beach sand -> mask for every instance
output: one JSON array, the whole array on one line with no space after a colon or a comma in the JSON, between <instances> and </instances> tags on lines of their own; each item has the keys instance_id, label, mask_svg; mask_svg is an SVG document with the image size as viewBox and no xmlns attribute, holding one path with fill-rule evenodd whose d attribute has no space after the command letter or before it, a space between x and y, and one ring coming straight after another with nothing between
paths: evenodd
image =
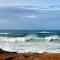
<instances>
[{"instance_id":1,"label":"beach sand","mask_svg":"<svg viewBox=\"0 0 60 60\"><path fill-rule=\"evenodd\" d=\"M47 52L43 53L35 53L31 52L25 53L20 53L12 52L2 51L1 49L0 54L0 60L60 60L60 53L45 53Z\"/></svg>"}]
</instances>

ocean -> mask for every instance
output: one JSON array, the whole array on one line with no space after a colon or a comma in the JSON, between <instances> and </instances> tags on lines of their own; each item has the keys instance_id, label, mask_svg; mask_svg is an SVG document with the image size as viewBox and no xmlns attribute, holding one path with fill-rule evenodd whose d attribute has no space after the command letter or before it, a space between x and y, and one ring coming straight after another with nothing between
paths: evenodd
<instances>
[{"instance_id":1,"label":"ocean","mask_svg":"<svg viewBox=\"0 0 60 60\"><path fill-rule=\"evenodd\" d=\"M60 51L60 30L0 30L0 49L11 52L23 53L24 52L40 52L38 53L48 52L59 53Z\"/></svg>"}]
</instances>

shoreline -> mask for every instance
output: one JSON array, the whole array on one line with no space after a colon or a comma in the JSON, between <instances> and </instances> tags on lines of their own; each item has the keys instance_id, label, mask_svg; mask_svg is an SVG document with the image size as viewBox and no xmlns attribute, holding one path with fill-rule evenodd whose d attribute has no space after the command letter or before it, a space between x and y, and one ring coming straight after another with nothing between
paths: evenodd
<instances>
[{"instance_id":1,"label":"shoreline","mask_svg":"<svg viewBox=\"0 0 60 60\"><path fill-rule=\"evenodd\" d=\"M0 49L0 60L60 60L60 53L51 53L45 52L43 53L31 52L20 53L12 52L5 51Z\"/></svg>"}]
</instances>

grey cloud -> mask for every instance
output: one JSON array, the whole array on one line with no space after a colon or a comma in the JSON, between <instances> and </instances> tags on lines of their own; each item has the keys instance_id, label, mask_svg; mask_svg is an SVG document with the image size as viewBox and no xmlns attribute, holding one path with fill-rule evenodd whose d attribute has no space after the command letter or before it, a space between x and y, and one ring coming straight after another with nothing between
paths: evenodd
<instances>
[{"instance_id":1,"label":"grey cloud","mask_svg":"<svg viewBox=\"0 0 60 60\"><path fill-rule=\"evenodd\" d=\"M45 10L37 10L35 9L33 10L33 9L27 9L32 7L24 7L23 8L19 6L19 7L16 6L16 7L2 7L2 8L0 8L0 22L1 23L0 26L3 29L3 28L10 29L11 28L11 29L15 29L16 28L16 29L27 29L28 28L28 29L38 29L38 28L41 28L42 29L42 26L44 28L45 27L45 28L48 28L49 25L51 28L54 28L54 26L60 26L60 22L59 22L60 20L59 19L60 19L60 11L56 11L54 10L53 12L52 10L47 10L45 11ZM51 22L55 22L51 24ZM48 22L47 24L46 22ZM59 25L57 25L59 23ZM51 27L52 25L53 27ZM57 20L58 19L58 20ZM57 23L57 24L56 23Z\"/></svg>"},{"instance_id":2,"label":"grey cloud","mask_svg":"<svg viewBox=\"0 0 60 60\"><path fill-rule=\"evenodd\" d=\"M53 6L48 6L51 8L60 8L60 5L51 5Z\"/></svg>"}]
</instances>

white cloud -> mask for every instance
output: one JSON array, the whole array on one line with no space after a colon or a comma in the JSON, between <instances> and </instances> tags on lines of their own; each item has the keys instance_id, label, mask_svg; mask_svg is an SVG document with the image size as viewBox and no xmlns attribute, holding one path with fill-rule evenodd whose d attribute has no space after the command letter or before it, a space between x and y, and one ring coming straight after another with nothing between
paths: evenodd
<instances>
[{"instance_id":1,"label":"white cloud","mask_svg":"<svg viewBox=\"0 0 60 60\"><path fill-rule=\"evenodd\" d=\"M38 11L43 10L60 10L60 6L55 6L51 5L54 7L49 6L45 7L39 6L19 6L20 8L30 10L34 10Z\"/></svg>"},{"instance_id":2,"label":"white cloud","mask_svg":"<svg viewBox=\"0 0 60 60\"><path fill-rule=\"evenodd\" d=\"M36 18L38 16L34 15L31 15L27 16L23 16L26 18Z\"/></svg>"}]
</instances>

